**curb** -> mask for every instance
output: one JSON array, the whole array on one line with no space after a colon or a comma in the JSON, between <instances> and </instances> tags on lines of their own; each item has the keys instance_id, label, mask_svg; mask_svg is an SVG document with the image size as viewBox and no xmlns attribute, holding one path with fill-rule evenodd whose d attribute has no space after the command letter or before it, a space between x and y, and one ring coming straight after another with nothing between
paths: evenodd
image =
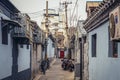
<instances>
[{"instance_id":1,"label":"curb","mask_svg":"<svg viewBox=\"0 0 120 80\"><path fill-rule=\"evenodd\" d=\"M39 80L42 75L41 74L37 74L35 78L32 80Z\"/></svg>"}]
</instances>

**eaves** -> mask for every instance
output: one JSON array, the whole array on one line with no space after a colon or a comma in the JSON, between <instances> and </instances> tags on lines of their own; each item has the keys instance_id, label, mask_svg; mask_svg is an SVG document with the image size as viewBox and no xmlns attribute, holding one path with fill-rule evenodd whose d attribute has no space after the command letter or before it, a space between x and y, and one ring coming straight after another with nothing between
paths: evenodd
<instances>
[{"instance_id":1,"label":"eaves","mask_svg":"<svg viewBox=\"0 0 120 80\"><path fill-rule=\"evenodd\" d=\"M94 14L88 17L86 21L84 23L84 27L87 32L89 32L93 30L98 27L104 23L109 20L109 13L115 8L120 5L120 0L115 0L114 2L110 2L110 0L107 2L102 3L105 4L101 6L103 7L99 6L99 10L96 12L94 12Z\"/></svg>"}]
</instances>

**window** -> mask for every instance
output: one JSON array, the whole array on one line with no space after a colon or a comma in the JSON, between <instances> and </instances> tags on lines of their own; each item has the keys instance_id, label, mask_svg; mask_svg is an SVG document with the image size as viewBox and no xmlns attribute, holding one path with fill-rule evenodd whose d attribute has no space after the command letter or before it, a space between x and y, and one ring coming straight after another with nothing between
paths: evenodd
<instances>
[{"instance_id":1,"label":"window","mask_svg":"<svg viewBox=\"0 0 120 80\"><path fill-rule=\"evenodd\" d=\"M118 57L118 43L117 42L113 42L113 57Z\"/></svg>"},{"instance_id":2,"label":"window","mask_svg":"<svg viewBox=\"0 0 120 80\"><path fill-rule=\"evenodd\" d=\"M2 28L2 44L8 45L8 32L7 27L3 27L5 28Z\"/></svg>"},{"instance_id":3,"label":"window","mask_svg":"<svg viewBox=\"0 0 120 80\"><path fill-rule=\"evenodd\" d=\"M23 44L20 44L20 48L23 48Z\"/></svg>"},{"instance_id":4,"label":"window","mask_svg":"<svg viewBox=\"0 0 120 80\"><path fill-rule=\"evenodd\" d=\"M27 45L27 49L29 49L29 45Z\"/></svg>"},{"instance_id":5,"label":"window","mask_svg":"<svg viewBox=\"0 0 120 80\"><path fill-rule=\"evenodd\" d=\"M83 40L84 38L84 43L86 43L86 39L87 39L85 35L84 37Z\"/></svg>"},{"instance_id":6,"label":"window","mask_svg":"<svg viewBox=\"0 0 120 80\"><path fill-rule=\"evenodd\" d=\"M91 7L90 10L91 13L94 11L95 7Z\"/></svg>"},{"instance_id":7,"label":"window","mask_svg":"<svg viewBox=\"0 0 120 80\"><path fill-rule=\"evenodd\" d=\"M91 45L92 51L92 57L96 57L96 51L97 47L96 49L97 45L97 35L95 34L93 35L92 36L92 47Z\"/></svg>"},{"instance_id":8,"label":"window","mask_svg":"<svg viewBox=\"0 0 120 80\"><path fill-rule=\"evenodd\" d=\"M110 44L109 49L109 55L107 56L111 57L116 58L118 57L118 47L119 43L115 41L110 41L110 42L109 46Z\"/></svg>"},{"instance_id":9,"label":"window","mask_svg":"<svg viewBox=\"0 0 120 80\"><path fill-rule=\"evenodd\" d=\"M52 43L52 47L55 47L55 45L56 44Z\"/></svg>"}]
</instances>

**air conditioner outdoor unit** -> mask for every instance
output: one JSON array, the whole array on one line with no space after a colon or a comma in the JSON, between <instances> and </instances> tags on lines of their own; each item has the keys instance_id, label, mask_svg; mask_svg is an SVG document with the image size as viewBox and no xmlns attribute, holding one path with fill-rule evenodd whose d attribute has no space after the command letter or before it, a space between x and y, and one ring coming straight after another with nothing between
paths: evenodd
<instances>
[{"instance_id":1,"label":"air conditioner outdoor unit","mask_svg":"<svg viewBox=\"0 0 120 80\"><path fill-rule=\"evenodd\" d=\"M110 26L110 39L113 41L120 41L120 6L118 6L118 7L114 9L114 10L110 12L109 16Z\"/></svg>"}]
</instances>

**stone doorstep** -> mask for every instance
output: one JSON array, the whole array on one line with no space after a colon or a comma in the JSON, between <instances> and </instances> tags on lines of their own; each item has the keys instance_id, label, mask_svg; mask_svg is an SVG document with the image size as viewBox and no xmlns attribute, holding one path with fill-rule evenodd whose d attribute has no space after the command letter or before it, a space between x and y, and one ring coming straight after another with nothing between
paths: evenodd
<instances>
[{"instance_id":1,"label":"stone doorstep","mask_svg":"<svg viewBox=\"0 0 120 80\"><path fill-rule=\"evenodd\" d=\"M39 80L43 75L40 74L42 73L38 73L34 79L32 80ZM55 63L56 59L53 59L53 60L50 65L51 66ZM46 73L48 71L47 69Z\"/></svg>"}]
</instances>

